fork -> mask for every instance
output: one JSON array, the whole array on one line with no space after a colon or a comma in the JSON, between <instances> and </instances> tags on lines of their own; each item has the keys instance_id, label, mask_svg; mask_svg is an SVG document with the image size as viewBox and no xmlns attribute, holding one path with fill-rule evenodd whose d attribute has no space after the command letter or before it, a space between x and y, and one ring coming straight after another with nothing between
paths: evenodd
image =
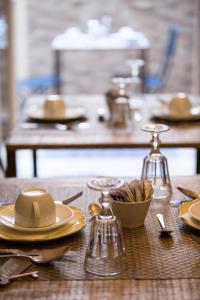
<instances>
[{"instance_id":1,"label":"fork","mask_svg":"<svg viewBox=\"0 0 200 300\"><path fill-rule=\"evenodd\" d=\"M199 198L200 196L200 194L192 190L191 190L178 186L177 189L185 195L193 199Z\"/></svg>"},{"instance_id":2,"label":"fork","mask_svg":"<svg viewBox=\"0 0 200 300\"><path fill-rule=\"evenodd\" d=\"M15 275L9 276L10 277L5 276L1 278L0 279L0 286L4 286L8 284L9 284L10 280L12 280L28 276L32 276L34 278L38 278L38 271L30 271L32 272L28 272Z\"/></svg>"}]
</instances>

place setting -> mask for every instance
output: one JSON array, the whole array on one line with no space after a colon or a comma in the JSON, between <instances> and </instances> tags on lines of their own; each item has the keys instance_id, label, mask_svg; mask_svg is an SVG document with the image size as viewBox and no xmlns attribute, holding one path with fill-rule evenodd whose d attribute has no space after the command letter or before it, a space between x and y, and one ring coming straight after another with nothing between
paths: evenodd
<instances>
[{"instance_id":1,"label":"place setting","mask_svg":"<svg viewBox=\"0 0 200 300\"><path fill-rule=\"evenodd\" d=\"M82 229L86 224L86 220L82 210L74 206L70 206L59 203L56 203L48 191L41 188L29 188L21 191L14 204L3 205L0 209L0 238L9 241L31 242L46 241L56 239L75 233ZM73 196L70 201L73 201Z\"/></svg>"},{"instance_id":2,"label":"place setting","mask_svg":"<svg viewBox=\"0 0 200 300\"><path fill-rule=\"evenodd\" d=\"M182 219L183 223L191 228L195 229L200 230L200 221L198 217L198 213L200 212L200 205L199 207L200 199L200 193L195 190L192 190L191 188L180 186L176 186L176 189L181 193L181 197L176 198L170 200L170 205L174 207L178 207L179 213L179 218Z\"/></svg>"},{"instance_id":3,"label":"place setting","mask_svg":"<svg viewBox=\"0 0 200 300\"><path fill-rule=\"evenodd\" d=\"M78 263L74 254L77 247L72 247L73 243L71 239L62 243L56 240L73 235L79 232L86 226L87 222L86 218L82 210L75 206L69 205L74 200L82 196L82 191L77 193L63 201L55 201L51 194L44 188L34 188L28 188L21 190L13 204L2 204L0 207L0 237L2 244L0 251L0 257L1 261L0 270L0 286L3 287L7 285L15 279L24 278L30 276L35 279L39 278L44 271L42 267L35 270L36 266L54 262L63 257L65 263ZM49 268L53 271L53 265Z\"/></svg>"},{"instance_id":4,"label":"place setting","mask_svg":"<svg viewBox=\"0 0 200 300\"><path fill-rule=\"evenodd\" d=\"M66 101L61 95L48 95L44 97L44 101L41 103L36 104L32 104L26 108L25 113L29 120L30 121L34 121L40 123L67 123L83 121L87 119L86 114L86 112L84 108L79 106L74 106L68 103L70 101Z\"/></svg>"},{"instance_id":5,"label":"place setting","mask_svg":"<svg viewBox=\"0 0 200 300\"><path fill-rule=\"evenodd\" d=\"M158 95L158 105L152 109L152 118L154 119L163 120L165 121L177 123L182 122L192 122L199 121L200 119L200 101L199 97L192 96L188 95L185 93L178 93L174 95Z\"/></svg>"},{"instance_id":6,"label":"place setting","mask_svg":"<svg viewBox=\"0 0 200 300\"><path fill-rule=\"evenodd\" d=\"M188 225L191 228L195 229L200 230L200 194L194 191L187 188L179 187L176 188L183 194L187 196L188 197L178 202L180 203L176 204L179 205L179 217L183 220L184 224Z\"/></svg>"}]
</instances>

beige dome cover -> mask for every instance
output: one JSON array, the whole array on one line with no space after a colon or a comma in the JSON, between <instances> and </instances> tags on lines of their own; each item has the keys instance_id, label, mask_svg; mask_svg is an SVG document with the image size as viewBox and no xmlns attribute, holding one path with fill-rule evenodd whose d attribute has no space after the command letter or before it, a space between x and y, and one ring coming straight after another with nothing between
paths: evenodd
<instances>
[{"instance_id":1,"label":"beige dome cover","mask_svg":"<svg viewBox=\"0 0 200 300\"><path fill-rule=\"evenodd\" d=\"M191 111L191 102L189 98L188 98L186 94L182 93L178 93L175 97L172 98L169 104L169 111L172 116L186 116L190 115Z\"/></svg>"}]
</instances>

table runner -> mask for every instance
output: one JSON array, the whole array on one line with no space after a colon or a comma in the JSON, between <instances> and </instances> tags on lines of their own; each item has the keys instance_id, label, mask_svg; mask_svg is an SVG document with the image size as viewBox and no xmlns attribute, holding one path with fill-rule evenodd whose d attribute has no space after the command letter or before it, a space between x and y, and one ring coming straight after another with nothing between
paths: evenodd
<instances>
[{"instance_id":1,"label":"table runner","mask_svg":"<svg viewBox=\"0 0 200 300\"><path fill-rule=\"evenodd\" d=\"M124 229L124 235L126 244L128 267L123 273L112 278L129 279L157 279L200 278L200 236L198 232L184 225L182 220L178 218L178 208L169 206L169 201L161 201L153 200L145 222L145 226L135 229ZM84 271L83 264L87 243L89 231L89 224L83 231L72 236L49 242L43 244L44 247L50 247L64 243L70 245L76 262L70 262L64 257L44 265L33 265L31 269L37 269L40 273L40 279L45 280L82 280L104 278L90 274ZM160 238L159 233L160 228L156 218L157 212L164 213L166 219L174 230L171 237ZM72 194L81 188L67 186L62 185L55 187L49 186L49 190L59 198L66 198L66 192ZM81 207L86 211L87 205L90 199L88 197L88 190L84 190L85 198L74 202L77 207ZM11 243L1 242L5 246ZM5 189L1 186L0 191Z\"/></svg>"}]
</instances>

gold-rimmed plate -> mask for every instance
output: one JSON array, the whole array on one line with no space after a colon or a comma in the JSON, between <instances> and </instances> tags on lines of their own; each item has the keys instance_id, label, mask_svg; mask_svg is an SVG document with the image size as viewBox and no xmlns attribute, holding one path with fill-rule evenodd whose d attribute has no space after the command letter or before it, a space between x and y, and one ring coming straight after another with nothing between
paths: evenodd
<instances>
[{"instance_id":1,"label":"gold-rimmed plate","mask_svg":"<svg viewBox=\"0 0 200 300\"><path fill-rule=\"evenodd\" d=\"M194 204L190 206L189 211L189 212L193 219L194 219L199 222L200 222L200 202L196 203L194 203Z\"/></svg>"},{"instance_id":2,"label":"gold-rimmed plate","mask_svg":"<svg viewBox=\"0 0 200 300\"><path fill-rule=\"evenodd\" d=\"M30 234L35 233L49 231L57 228L62 226L71 220L73 216L73 210L68 207L68 206L61 204L55 204L56 212L56 222L48 226L44 227L31 228L19 226L20 225L15 224L15 206L16 205L12 204L1 208L0 213L0 224L4 224L3 225L12 229L15 230L22 232L29 232Z\"/></svg>"},{"instance_id":3,"label":"gold-rimmed plate","mask_svg":"<svg viewBox=\"0 0 200 300\"><path fill-rule=\"evenodd\" d=\"M68 206L72 209L73 213L73 216L71 220L66 224L61 227L58 228L50 231L44 232L34 233L30 234L30 232L23 232L17 231L7 227L2 224L0 224L0 239L11 241L24 242L37 242L53 240L61 238L67 236L71 235L83 229L87 223L87 221L82 210L73 206Z\"/></svg>"},{"instance_id":4,"label":"gold-rimmed plate","mask_svg":"<svg viewBox=\"0 0 200 300\"><path fill-rule=\"evenodd\" d=\"M70 107L66 108L63 115L58 116L54 115L50 116L45 115L44 109L43 107L34 105L34 106L29 107L26 111L26 113L29 119L36 120L36 121L57 122L62 122L71 121L79 119L85 118L85 112L84 108L80 107Z\"/></svg>"},{"instance_id":5,"label":"gold-rimmed plate","mask_svg":"<svg viewBox=\"0 0 200 300\"><path fill-rule=\"evenodd\" d=\"M200 198L198 198L192 201L186 202L182 202L180 206L179 207L179 216L183 219L184 223L193 228L200 230L200 222L196 220L190 215L189 210L192 205L196 203L200 203Z\"/></svg>"},{"instance_id":6,"label":"gold-rimmed plate","mask_svg":"<svg viewBox=\"0 0 200 300\"><path fill-rule=\"evenodd\" d=\"M179 114L175 115L171 114L171 113L167 107L161 108L159 107L154 109L152 113L154 118L162 119L163 120L175 122L186 121L196 121L200 120L200 106L194 106L196 107L192 107L189 114L187 115L181 115Z\"/></svg>"}]
</instances>

